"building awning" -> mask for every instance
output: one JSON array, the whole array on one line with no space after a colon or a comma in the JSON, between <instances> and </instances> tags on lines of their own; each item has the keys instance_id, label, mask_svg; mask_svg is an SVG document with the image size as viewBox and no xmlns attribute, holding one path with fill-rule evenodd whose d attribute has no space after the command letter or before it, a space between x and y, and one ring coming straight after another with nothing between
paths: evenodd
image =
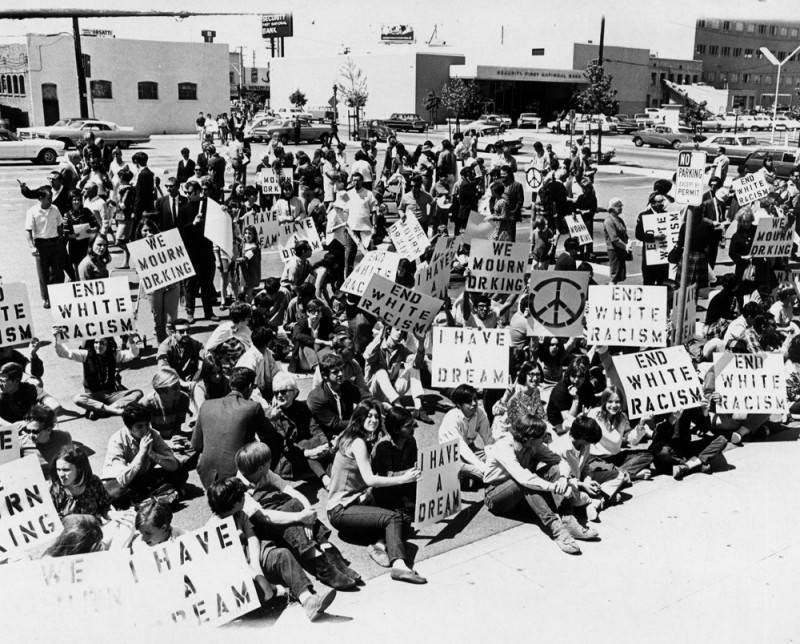
<instances>
[{"instance_id":1,"label":"building awning","mask_svg":"<svg viewBox=\"0 0 800 644\"><path fill-rule=\"evenodd\" d=\"M478 80L499 80L556 83L584 83L588 82L582 70L566 69L555 69L509 66L469 65L450 65L450 77Z\"/></svg>"},{"instance_id":2,"label":"building awning","mask_svg":"<svg viewBox=\"0 0 800 644\"><path fill-rule=\"evenodd\" d=\"M707 110L713 113L721 113L726 111L729 101L729 90L725 89L718 89L708 85L702 84L680 84L664 79L662 82L671 93L671 97L679 102L685 102L694 107L698 107L703 101Z\"/></svg>"}]
</instances>

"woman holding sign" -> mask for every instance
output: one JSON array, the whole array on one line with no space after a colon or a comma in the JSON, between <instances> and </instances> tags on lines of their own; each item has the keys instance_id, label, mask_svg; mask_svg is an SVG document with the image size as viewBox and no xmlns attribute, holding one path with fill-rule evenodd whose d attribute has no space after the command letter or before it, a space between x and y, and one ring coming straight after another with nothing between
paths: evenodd
<instances>
[{"instance_id":1,"label":"woman holding sign","mask_svg":"<svg viewBox=\"0 0 800 644\"><path fill-rule=\"evenodd\" d=\"M353 412L350 422L340 438L332 467L327 510L330 523L340 531L360 533L366 531L383 531L384 538L368 547L368 554L375 562L384 567L391 567L391 579L416 584L424 584L428 581L407 565L404 538L405 522L401 511L390 510L373 505L371 488L387 487L414 483L420 476L420 471L415 467L398 476L379 476L374 474L370 459L370 452L383 434L382 405L374 401L363 401Z\"/></svg>"},{"instance_id":2,"label":"woman holding sign","mask_svg":"<svg viewBox=\"0 0 800 644\"><path fill-rule=\"evenodd\" d=\"M64 233L67 240L67 251L68 259L66 263L65 271L73 282L77 279L78 266L87 254L91 234L100 230L100 225L91 210L84 207L81 192L74 189L70 194L71 202L71 209L63 215L64 223Z\"/></svg>"},{"instance_id":3,"label":"woman holding sign","mask_svg":"<svg viewBox=\"0 0 800 644\"><path fill-rule=\"evenodd\" d=\"M167 338L166 328L168 323L173 323L178 317L178 309L180 298L180 283L175 283L159 289L145 295L143 286L140 281L137 303L146 296L149 300L154 320L154 330L159 344ZM152 237L160 233L158 226L155 222L148 218L143 220L136 235L137 240Z\"/></svg>"}]
</instances>

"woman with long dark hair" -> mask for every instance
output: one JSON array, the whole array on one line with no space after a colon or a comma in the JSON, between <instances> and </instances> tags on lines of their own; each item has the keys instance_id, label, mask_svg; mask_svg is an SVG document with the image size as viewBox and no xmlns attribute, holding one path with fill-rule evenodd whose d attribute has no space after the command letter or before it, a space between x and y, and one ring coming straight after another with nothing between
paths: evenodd
<instances>
[{"instance_id":1,"label":"woman with long dark hair","mask_svg":"<svg viewBox=\"0 0 800 644\"><path fill-rule=\"evenodd\" d=\"M82 260L86 257L92 232L100 231L100 225L92 211L84 207L81 192L76 189L70 192L71 209L64 214L64 233L67 240L66 245L68 260L65 264L65 270L72 281L77 281L78 268Z\"/></svg>"},{"instance_id":2,"label":"woman with long dark hair","mask_svg":"<svg viewBox=\"0 0 800 644\"><path fill-rule=\"evenodd\" d=\"M95 516L83 514L72 514L64 518L62 531L48 549L43 553L43 557L58 557L91 553L104 550L103 541L103 534L100 522Z\"/></svg>"},{"instance_id":3,"label":"woman with long dark hair","mask_svg":"<svg viewBox=\"0 0 800 644\"><path fill-rule=\"evenodd\" d=\"M96 232L89 238L86 255L81 261L77 268L77 278L81 281L100 279L108 278L109 274L107 266L111 260L110 254L108 250L108 243L105 236L101 232Z\"/></svg>"},{"instance_id":4,"label":"woman with long dark hair","mask_svg":"<svg viewBox=\"0 0 800 644\"><path fill-rule=\"evenodd\" d=\"M60 517L76 514L92 515L102 520L106 520L111 506L110 498L100 478L92 472L87 454L79 446L69 445L62 448L52 462L50 468L50 494L56 509Z\"/></svg>"}]
</instances>

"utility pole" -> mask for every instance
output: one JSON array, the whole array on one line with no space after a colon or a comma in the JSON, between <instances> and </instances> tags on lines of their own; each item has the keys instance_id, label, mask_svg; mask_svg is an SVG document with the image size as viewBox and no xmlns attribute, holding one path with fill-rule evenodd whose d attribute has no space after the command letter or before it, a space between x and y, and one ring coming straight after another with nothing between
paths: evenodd
<instances>
[{"instance_id":1,"label":"utility pole","mask_svg":"<svg viewBox=\"0 0 800 644\"><path fill-rule=\"evenodd\" d=\"M243 56L243 46L238 46L239 52L239 68L238 73L239 77L238 90L238 99L241 100L242 98L242 87L244 82L243 73L244 75Z\"/></svg>"},{"instance_id":2,"label":"utility pole","mask_svg":"<svg viewBox=\"0 0 800 644\"><path fill-rule=\"evenodd\" d=\"M598 62L602 79L603 70L604 48L605 18L602 15L601 22L600 39L599 43ZM598 141L597 164L599 166L601 162L602 154L602 122L598 121ZM589 130L591 131L591 122L590 120Z\"/></svg>"},{"instance_id":3,"label":"utility pole","mask_svg":"<svg viewBox=\"0 0 800 644\"><path fill-rule=\"evenodd\" d=\"M88 105L86 87L85 68L84 70L78 16L72 16L72 22L74 45L74 50L78 83L80 118L88 118Z\"/></svg>"}]
</instances>

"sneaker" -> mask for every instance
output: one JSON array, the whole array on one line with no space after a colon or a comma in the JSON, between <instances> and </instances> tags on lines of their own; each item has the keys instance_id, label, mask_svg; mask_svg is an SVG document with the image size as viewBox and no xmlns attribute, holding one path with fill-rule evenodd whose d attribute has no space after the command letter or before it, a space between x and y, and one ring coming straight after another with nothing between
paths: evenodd
<instances>
[{"instance_id":1,"label":"sneaker","mask_svg":"<svg viewBox=\"0 0 800 644\"><path fill-rule=\"evenodd\" d=\"M562 516L562 522L567 531L573 538L586 541L595 540L599 538L599 533L593 528L587 526L581 525L575 517L570 515Z\"/></svg>"},{"instance_id":2,"label":"sneaker","mask_svg":"<svg viewBox=\"0 0 800 644\"><path fill-rule=\"evenodd\" d=\"M393 568L390 575L391 579L413 584L427 584L427 579L423 577L413 570L406 570Z\"/></svg>"},{"instance_id":3,"label":"sneaker","mask_svg":"<svg viewBox=\"0 0 800 644\"><path fill-rule=\"evenodd\" d=\"M309 620L313 622L320 617L333 601L336 595L336 590L330 589L324 592L311 595L302 605Z\"/></svg>"},{"instance_id":4,"label":"sneaker","mask_svg":"<svg viewBox=\"0 0 800 644\"><path fill-rule=\"evenodd\" d=\"M391 567L391 562L385 549L377 544L370 544L367 548L367 552L371 559L377 564L382 567L388 568Z\"/></svg>"},{"instance_id":5,"label":"sneaker","mask_svg":"<svg viewBox=\"0 0 800 644\"><path fill-rule=\"evenodd\" d=\"M553 538L557 546L564 552L571 555L580 555L582 552L580 548L568 531L562 527L556 533Z\"/></svg>"}]
</instances>

